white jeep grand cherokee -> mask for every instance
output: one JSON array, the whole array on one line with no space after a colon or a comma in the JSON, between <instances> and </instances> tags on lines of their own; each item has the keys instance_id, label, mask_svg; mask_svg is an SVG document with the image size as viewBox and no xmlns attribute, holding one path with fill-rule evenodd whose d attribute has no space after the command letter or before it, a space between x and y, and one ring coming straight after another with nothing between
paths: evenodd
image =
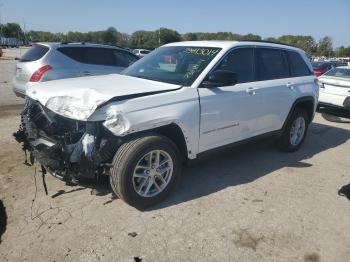
<instances>
[{"instance_id":1,"label":"white jeep grand cherokee","mask_svg":"<svg viewBox=\"0 0 350 262\"><path fill-rule=\"evenodd\" d=\"M179 179L184 161L197 158L200 154L209 150L269 134L276 137L282 150L296 151L303 143L309 125L313 118L318 98L318 87L311 65L303 51L290 46L260 42L199 41L195 42L182 42L164 45L123 71L121 76L116 74L52 81L35 85L28 90L25 108L22 113L22 124L15 136L18 141L23 143L23 149L30 152L32 160L37 159L43 169L64 180L77 182L84 178L92 178L99 175L109 175L112 188L117 195L130 205L141 208L155 204L166 197Z\"/></svg>"}]
</instances>

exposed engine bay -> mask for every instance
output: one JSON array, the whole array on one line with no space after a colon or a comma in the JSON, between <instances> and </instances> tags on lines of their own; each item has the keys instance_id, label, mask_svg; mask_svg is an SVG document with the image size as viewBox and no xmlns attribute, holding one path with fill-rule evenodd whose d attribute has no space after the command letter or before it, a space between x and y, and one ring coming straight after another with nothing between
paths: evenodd
<instances>
[{"instance_id":1,"label":"exposed engine bay","mask_svg":"<svg viewBox=\"0 0 350 262\"><path fill-rule=\"evenodd\" d=\"M32 99L27 97L24 109L21 114L21 124L19 130L14 135L17 141L22 144L22 147L26 154L29 152L31 162L38 161L44 170L61 179L67 182L76 181L83 178L94 178L99 175L106 174L113 157L119 146L122 142L122 138L117 137L105 128L101 122L81 121L70 119L57 114L42 105L38 102Z\"/></svg>"}]
</instances>

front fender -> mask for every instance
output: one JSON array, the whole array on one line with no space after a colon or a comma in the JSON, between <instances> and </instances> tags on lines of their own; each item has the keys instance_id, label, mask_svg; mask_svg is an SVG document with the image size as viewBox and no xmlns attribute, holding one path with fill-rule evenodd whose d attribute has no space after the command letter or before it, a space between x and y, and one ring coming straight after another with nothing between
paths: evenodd
<instances>
[{"instance_id":1,"label":"front fender","mask_svg":"<svg viewBox=\"0 0 350 262\"><path fill-rule=\"evenodd\" d=\"M200 114L198 93L196 88L186 87L176 91L140 97L111 103L101 108L90 117L88 121L98 121L105 120L107 112L117 112L122 115L125 122L125 129L118 135L122 136L126 136L134 133L146 131L172 124L176 124L181 130L185 139L187 148L188 158L193 159L196 157L198 151L199 131L199 116Z\"/></svg>"}]
</instances>

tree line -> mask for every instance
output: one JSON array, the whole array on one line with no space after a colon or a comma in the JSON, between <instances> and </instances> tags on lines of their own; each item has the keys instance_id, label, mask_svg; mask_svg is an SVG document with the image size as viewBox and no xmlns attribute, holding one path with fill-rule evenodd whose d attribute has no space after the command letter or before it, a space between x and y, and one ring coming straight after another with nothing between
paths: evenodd
<instances>
[{"instance_id":1,"label":"tree line","mask_svg":"<svg viewBox=\"0 0 350 262\"><path fill-rule=\"evenodd\" d=\"M181 34L174 30L166 28L162 28L152 31L139 30L131 34L128 34L117 31L114 27L110 27L106 30L86 32L81 32L55 33L43 31L36 31L32 30L25 33L17 23L7 23L0 26L0 35L6 37L17 37L25 43L34 42L89 42L102 44L115 45L132 48L154 49L166 43L190 40L263 40L293 45L304 50L311 55L333 57L331 56L342 57L346 57L350 56L350 46L347 47L341 46L334 49L332 40L328 35L317 41L312 36L306 35L284 35L276 38L272 37L264 38L258 35L252 34L241 35L230 32L220 32L214 33L196 32Z\"/></svg>"}]
</instances>

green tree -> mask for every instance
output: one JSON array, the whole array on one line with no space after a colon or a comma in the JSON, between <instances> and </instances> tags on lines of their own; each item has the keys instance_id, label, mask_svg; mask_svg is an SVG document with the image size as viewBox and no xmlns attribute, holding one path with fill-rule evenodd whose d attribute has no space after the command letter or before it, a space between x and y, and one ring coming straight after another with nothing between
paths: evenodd
<instances>
[{"instance_id":1,"label":"green tree","mask_svg":"<svg viewBox=\"0 0 350 262\"><path fill-rule=\"evenodd\" d=\"M262 39L261 36L257 35L255 35L250 33L246 35L242 35L241 38L241 40L252 40L252 41L256 40L260 40Z\"/></svg>"},{"instance_id":2,"label":"green tree","mask_svg":"<svg viewBox=\"0 0 350 262\"><path fill-rule=\"evenodd\" d=\"M135 48L153 49L159 46L158 34L157 33L152 31L147 31L141 30L135 32L131 35L129 43L130 47Z\"/></svg>"},{"instance_id":3,"label":"green tree","mask_svg":"<svg viewBox=\"0 0 350 262\"><path fill-rule=\"evenodd\" d=\"M118 42L118 34L117 30L113 27L110 27L104 32L103 37L103 43L110 45L116 45Z\"/></svg>"},{"instance_id":4,"label":"green tree","mask_svg":"<svg viewBox=\"0 0 350 262\"><path fill-rule=\"evenodd\" d=\"M323 56L328 56L326 57L332 56L333 52L333 48L332 39L328 36L325 37L320 39L317 49L317 54Z\"/></svg>"},{"instance_id":5,"label":"green tree","mask_svg":"<svg viewBox=\"0 0 350 262\"><path fill-rule=\"evenodd\" d=\"M24 33L22 29L19 24L15 23L9 23L1 25L1 29L0 32L1 32L3 37L17 38L23 41L25 37Z\"/></svg>"},{"instance_id":6,"label":"green tree","mask_svg":"<svg viewBox=\"0 0 350 262\"><path fill-rule=\"evenodd\" d=\"M168 43L181 41L182 39L181 35L176 31L170 29L164 28L160 28L160 29L156 31L158 35L158 39L159 45L167 44Z\"/></svg>"},{"instance_id":7,"label":"green tree","mask_svg":"<svg viewBox=\"0 0 350 262\"><path fill-rule=\"evenodd\" d=\"M317 49L317 46L315 41L313 37L311 36L307 36L295 35L297 36L291 35L283 35L277 39L277 41L285 44L289 44L297 47L302 49L306 52L312 54L316 53Z\"/></svg>"}]
</instances>

